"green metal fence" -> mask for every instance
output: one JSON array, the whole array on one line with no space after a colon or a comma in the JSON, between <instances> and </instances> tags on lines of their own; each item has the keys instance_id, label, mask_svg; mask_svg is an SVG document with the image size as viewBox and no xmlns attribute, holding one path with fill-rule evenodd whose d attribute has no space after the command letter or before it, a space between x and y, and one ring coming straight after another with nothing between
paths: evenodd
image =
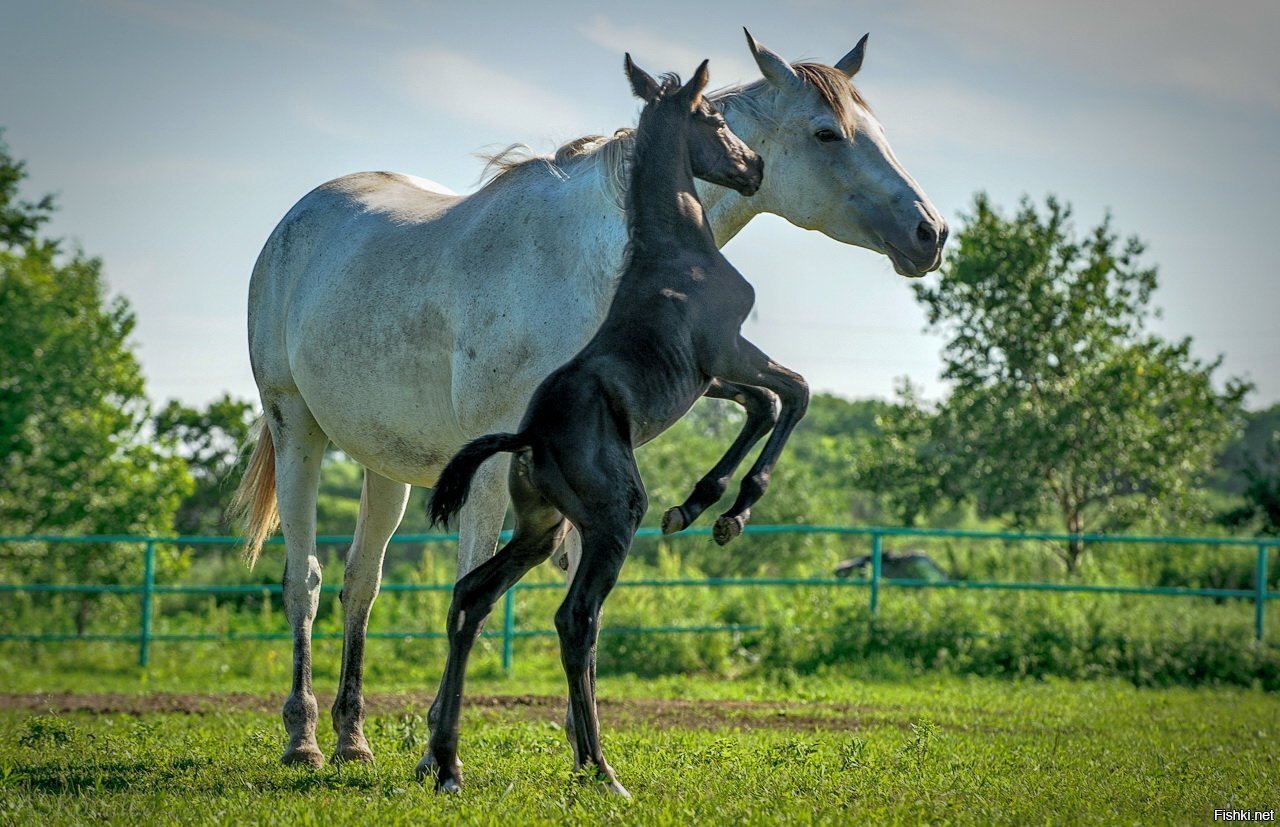
<instances>
[{"instance_id":1,"label":"green metal fence","mask_svg":"<svg viewBox=\"0 0 1280 827\"><path fill-rule=\"evenodd\" d=\"M1269 551L1280 546L1280 538L1242 538L1034 533L848 526L747 526L746 532L753 535L806 534L870 537L871 577L865 578L733 578L621 580L616 586L631 588L737 587L868 587L870 614L878 613L883 588L938 588L984 590L1039 591L1248 599L1254 603L1254 639L1263 641L1267 601L1280 598L1280 593L1267 590ZM1244 589L1101 585L1096 584L954 580L938 581L882 577L883 539L888 537L943 538L983 540L1141 544L1249 548L1255 549L1254 588ZM243 541L235 537L197 536L156 537L136 535L0 535L0 543L39 542L54 544L134 544L142 546L144 557L142 582L136 585L98 584L32 584L0 583L0 593L27 592L115 593L136 594L140 600L140 622L137 634L61 634L0 632L0 640L39 642L76 641L111 641L137 643L140 666L147 667L152 642L291 639L289 633L159 634L153 631L154 598L161 594L280 594L280 585L224 585L156 584L155 579L156 546L163 544L235 546ZM517 638L556 635L549 629L518 629L514 618L517 591L564 588L562 583L517 583L504 597L502 629L485 631L483 635L502 638L502 667L510 670ZM759 631L759 626L739 624L603 628L602 633L649 634ZM393 536L392 544L417 544L456 541L457 534L408 534ZM384 592L451 591L452 584L387 583L381 585ZM444 638L444 632L410 631L369 632L370 639ZM320 536L317 544L347 544L351 536ZM694 528L679 536L707 536L711 529ZM640 529L638 537L662 536L658 529ZM315 633L315 638L340 638L342 633ZM337 591L338 586L322 586L324 592ZM281 545L280 537L267 542Z\"/></svg>"}]
</instances>

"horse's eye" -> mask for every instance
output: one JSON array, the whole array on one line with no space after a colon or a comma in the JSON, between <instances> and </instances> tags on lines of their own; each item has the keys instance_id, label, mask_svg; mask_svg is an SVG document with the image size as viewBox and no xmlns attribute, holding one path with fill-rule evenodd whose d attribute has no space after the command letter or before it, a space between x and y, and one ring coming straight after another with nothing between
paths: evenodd
<instances>
[{"instance_id":1,"label":"horse's eye","mask_svg":"<svg viewBox=\"0 0 1280 827\"><path fill-rule=\"evenodd\" d=\"M833 142L840 139L840 135L833 130L824 128L819 130L815 133L815 137L820 141L825 142Z\"/></svg>"}]
</instances>

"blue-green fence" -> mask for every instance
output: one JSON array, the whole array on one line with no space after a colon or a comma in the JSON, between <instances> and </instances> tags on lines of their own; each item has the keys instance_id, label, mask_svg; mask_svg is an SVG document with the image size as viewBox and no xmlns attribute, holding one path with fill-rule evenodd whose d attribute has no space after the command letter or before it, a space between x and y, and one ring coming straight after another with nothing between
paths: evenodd
<instances>
[{"instance_id":1,"label":"blue-green fence","mask_svg":"<svg viewBox=\"0 0 1280 827\"><path fill-rule=\"evenodd\" d=\"M617 587L640 588L722 587L867 587L870 613L876 615L884 588L914 588L985 589L1249 599L1254 603L1255 639L1263 641L1268 600L1280 599L1280 593L1267 590L1268 558L1271 549L1280 547L1280 538L1242 538L1112 535L1085 535L849 526L747 526L747 534L819 534L870 537L871 574L864 578L733 578L621 580ZM1103 585L1075 583L892 579L882 577L883 540L890 537L943 538L982 540L1143 544L1255 549L1254 589ZM0 592L136 593L140 600L140 620L137 634L64 634L0 632L0 640L40 642L75 641L111 641L137 643L140 665L146 667L153 642L290 639L287 633L166 634L153 632L154 597L161 594L279 594L282 586L162 584L155 583L156 547L161 544L238 546L243 540L237 537L106 535L0 535L0 543L37 542L56 544L135 544L143 547L144 561L142 582L135 585L105 584L32 584L0 583ZM515 607L518 591L563 588L562 583L518 583L504 597L501 628L484 632L485 636L502 638L502 665L508 670L512 664L516 639L556 634L548 629L517 629ZM738 624L604 628L601 632L654 634L758 631L758 626ZM408 534L392 537L391 544L415 544L456 541L457 534ZM452 584L382 583L384 592L450 591ZM445 638L444 632L408 631L369 632L369 638ZM321 544L349 544L350 536L323 536L316 539ZM709 528L683 531L684 536L710 535ZM657 529L641 529L638 537L660 536ZM315 633L316 638L340 638L342 633ZM338 586L322 586L325 592L337 591ZM267 542L280 545L278 537Z\"/></svg>"}]
</instances>

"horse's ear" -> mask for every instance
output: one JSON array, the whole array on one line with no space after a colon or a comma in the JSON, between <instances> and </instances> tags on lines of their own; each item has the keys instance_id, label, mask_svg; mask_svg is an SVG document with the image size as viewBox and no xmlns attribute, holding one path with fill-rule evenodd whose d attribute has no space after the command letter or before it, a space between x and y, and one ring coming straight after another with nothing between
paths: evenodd
<instances>
[{"instance_id":1,"label":"horse's ear","mask_svg":"<svg viewBox=\"0 0 1280 827\"><path fill-rule=\"evenodd\" d=\"M624 62L625 70L635 95L648 103L656 99L660 94L661 88L654 79L632 61L630 54L626 53Z\"/></svg>"},{"instance_id":2,"label":"horse's ear","mask_svg":"<svg viewBox=\"0 0 1280 827\"><path fill-rule=\"evenodd\" d=\"M800 78L788 62L772 51L757 42L748 31L744 29L749 48L764 78L775 87L784 88L790 85L802 84Z\"/></svg>"},{"instance_id":3,"label":"horse's ear","mask_svg":"<svg viewBox=\"0 0 1280 827\"><path fill-rule=\"evenodd\" d=\"M866 46L869 34L863 35L853 49L835 64L835 68L841 71L850 78L856 75L860 69L864 59Z\"/></svg>"},{"instance_id":4,"label":"horse's ear","mask_svg":"<svg viewBox=\"0 0 1280 827\"><path fill-rule=\"evenodd\" d=\"M701 105L703 92L709 81L709 60L704 60L699 66L692 77L681 90L679 94L682 100L687 104L690 111L694 111Z\"/></svg>"}]
</instances>

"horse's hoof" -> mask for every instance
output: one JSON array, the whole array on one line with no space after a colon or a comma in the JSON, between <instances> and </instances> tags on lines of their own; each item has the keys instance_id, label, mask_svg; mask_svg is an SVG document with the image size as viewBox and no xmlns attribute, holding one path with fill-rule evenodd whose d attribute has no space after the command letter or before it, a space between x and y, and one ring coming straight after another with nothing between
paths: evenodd
<instances>
[{"instance_id":1,"label":"horse's hoof","mask_svg":"<svg viewBox=\"0 0 1280 827\"><path fill-rule=\"evenodd\" d=\"M356 744L337 749L332 757L332 761L336 763L348 762L371 763L374 761L374 757L367 744Z\"/></svg>"},{"instance_id":2,"label":"horse's hoof","mask_svg":"<svg viewBox=\"0 0 1280 827\"><path fill-rule=\"evenodd\" d=\"M291 747L281 756L281 763L288 765L298 765L318 769L322 767L325 760L323 755L315 744L305 744L298 747Z\"/></svg>"},{"instance_id":3,"label":"horse's hoof","mask_svg":"<svg viewBox=\"0 0 1280 827\"><path fill-rule=\"evenodd\" d=\"M680 507L676 506L669 509L664 513L661 526L663 534L667 535L678 532L686 528L688 524Z\"/></svg>"},{"instance_id":4,"label":"horse's hoof","mask_svg":"<svg viewBox=\"0 0 1280 827\"><path fill-rule=\"evenodd\" d=\"M739 536L742 532L746 521L741 517L731 517L724 515L717 520L713 529L713 538L717 544L723 546Z\"/></svg>"},{"instance_id":5,"label":"horse's hoof","mask_svg":"<svg viewBox=\"0 0 1280 827\"><path fill-rule=\"evenodd\" d=\"M608 783L600 785L602 791L608 794L617 796L625 800L631 800L631 794L615 779Z\"/></svg>"}]
</instances>

